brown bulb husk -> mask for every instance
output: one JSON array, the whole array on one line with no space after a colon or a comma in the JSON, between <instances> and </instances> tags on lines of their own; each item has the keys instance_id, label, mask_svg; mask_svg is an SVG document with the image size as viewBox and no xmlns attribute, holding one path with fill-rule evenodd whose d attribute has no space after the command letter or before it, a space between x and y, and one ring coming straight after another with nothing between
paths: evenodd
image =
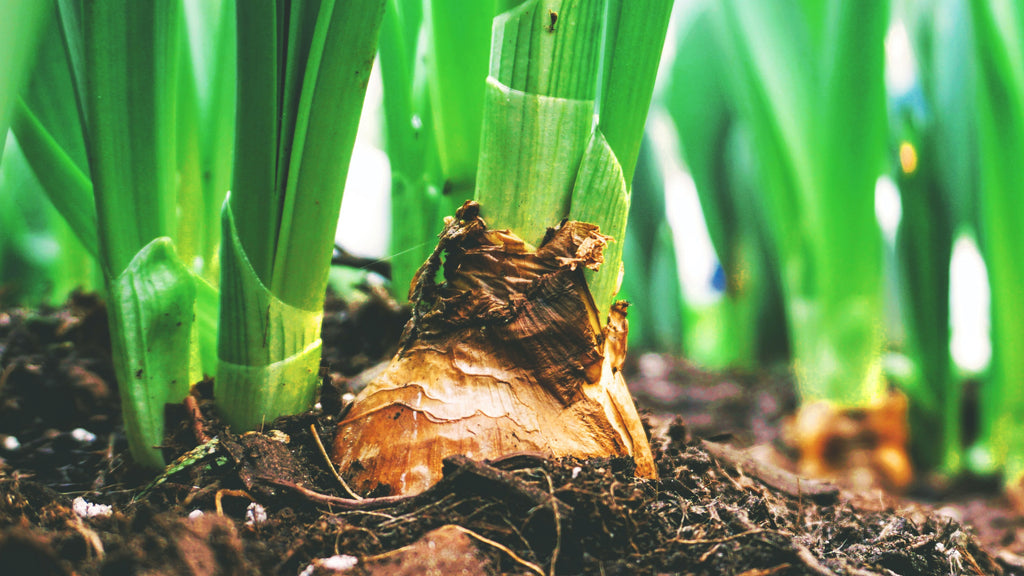
<instances>
[{"instance_id":1,"label":"brown bulb husk","mask_svg":"<svg viewBox=\"0 0 1024 576\"><path fill-rule=\"evenodd\" d=\"M591 457L633 456L637 475L654 479L657 474L648 440L621 373L627 332L624 303L616 304L603 330L583 275L583 267L598 268L607 238L593 225L569 220L552 231L536 251L508 230L490 230L478 215L479 205L468 201L453 218L448 218L438 246L416 276L412 289L413 317L405 328L400 348L387 369L359 394L339 425L332 456L352 488L365 494L382 486L394 494L415 494L441 478L442 459L456 453L479 459L491 459L516 452L537 452L553 457ZM445 252L443 284L434 282Z\"/></svg>"}]
</instances>

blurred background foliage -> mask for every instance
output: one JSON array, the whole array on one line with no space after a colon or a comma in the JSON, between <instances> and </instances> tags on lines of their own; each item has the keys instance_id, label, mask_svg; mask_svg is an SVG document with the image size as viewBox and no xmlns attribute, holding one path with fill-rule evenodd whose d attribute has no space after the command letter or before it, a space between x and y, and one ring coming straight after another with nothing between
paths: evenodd
<instances>
[{"instance_id":1,"label":"blurred background foliage","mask_svg":"<svg viewBox=\"0 0 1024 576\"><path fill-rule=\"evenodd\" d=\"M908 395L912 451L919 465L949 474L1005 472L1008 483L1024 477L1024 205L1019 167L1024 160L1024 4L1012 1L928 0L772 0L758 3L677 0L633 186L629 225L622 245L626 270L620 296L630 301L631 350L679 355L702 368L754 371L784 363L796 364L804 399L826 397L842 404L868 404L891 384ZM442 28L456 2L390 1L343 202L337 241L350 253L391 262L392 293L403 298L413 273L433 247L442 219L471 194L474 184L482 88L489 39L480 35L455 43L456 32ZM60 304L74 288L101 290L96 264L47 199L13 134L7 136L0 165L0 304ZM48 50L25 50L49 33L45 16L32 11L30 24L4 32L13 20L0 16L6 66L0 66L0 127L6 132L18 87L35 102L70 89L28 77L15 54L20 50L45 61ZM365 268L334 273L336 287L385 280ZM464 15L475 23L486 22L508 3L488 0ZM40 120L56 135L81 132L54 115Z\"/></svg>"}]
</instances>

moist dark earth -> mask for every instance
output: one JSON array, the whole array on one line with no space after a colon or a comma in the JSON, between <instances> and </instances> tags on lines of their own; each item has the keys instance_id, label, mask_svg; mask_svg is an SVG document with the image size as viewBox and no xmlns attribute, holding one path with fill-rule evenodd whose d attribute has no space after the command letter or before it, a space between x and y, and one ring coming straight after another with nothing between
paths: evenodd
<instances>
[{"instance_id":1,"label":"moist dark earth","mask_svg":"<svg viewBox=\"0 0 1024 576\"><path fill-rule=\"evenodd\" d=\"M219 425L208 382L198 385L185 405L168 407L167 473L157 476L132 466L120 423L118 394L110 362L105 310L97 297L76 294L62 309L0 311L0 574L78 575L423 574L590 574L875 575L1024 574L1024 522L991 483L949 486L943 493L927 492L928 502L878 491L853 493L831 484L796 477L785 469L785 448L779 441L780 422L795 404L786 373L710 374L666 356L645 355L631 360L631 385L650 426L660 481L636 480L630 459L553 461L528 452L482 463L455 455L446 461L443 481L417 497L352 499L335 478L319 443L329 444L346 394L360 387L393 351L407 314L380 291L369 289L357 305L329 297L324 323L324 387L318 410L272 423L263 433L235 434ZM768 447L782 466L753 457Z\"/></svg>"}]
</instances>

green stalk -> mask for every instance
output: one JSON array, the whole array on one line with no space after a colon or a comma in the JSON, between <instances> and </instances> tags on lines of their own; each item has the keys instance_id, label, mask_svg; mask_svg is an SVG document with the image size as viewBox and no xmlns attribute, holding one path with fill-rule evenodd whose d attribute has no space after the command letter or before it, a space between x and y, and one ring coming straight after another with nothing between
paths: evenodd
<instances>
[{"instance_id":1,"label":"green stalk","mask_svg":"<svg viewBox=\"0 0 1024 576\"><path fill-rule=\"evenodd\" d=\"M981 436L971 455L975 467L992 470L1004 466L1007 484L1017 484L1024 475L1024 389L1020 384L1024 376L1024 357L1015 350L1024 340L1024 306L1019 287L1024 284L1024 269L1019 260L1024 244L1024 213L1020 209L1021 182L1016 168L1024 155L1024 8L1018 3L998 0L985 3L969 3L973 28L977 80L975 88L980 178L980 213L982 246L988 268L991 293L993 354L989 378L981 391Z\"/></svg>"},{"instance_id":2,"label":"green stalk","mask_svg":"<svg viewBox=\"0 0 1024 576\"><path fill-rule=\"evenodd\" d=\"M384 0L281 2L266 1L238 4L238 58L238 111L233 192L224 204L218 375L214 389L227 422L238 429L253 429L282 415L300 412L310 405L319 384L320 324L334 236L349 161L384 9Z\"/></svg>"},{"instance_id":3,"label":"green stalk","mask_svg":"<svg viewBox=\"0 0 1024 576\"><path fill-rule=\"evenodd\" d=\"M904 18L914 44L924 104L912 92L897 101L891 128L893 132L891 148L904 157L893 163L902 201L902 223L897 238L908 354L917 366L916 377L902 386L909 396L913 448L920 464L953 476L966 465L962 440L962 382L954 375L949 346L950 333L949 284L952 247L957 229L972 222L977 193L977 162L974 94L967 87L975 85L968 4L965 0L944 0L925 6L911 6Z\"/></svg>"},{"instance_id":4,"label":"green stalk","mask_svg":"<svg viewBox=\"0 0 1024 576\"><path fill-rule=\"evenodd\" d=\"M427 167L437 165L437 151L431 129L433 117L430 111L430 99L419 49L422 19L422 3L418 1L389 0L382 26L379 52L382 78L386 144L391 171L391 249L392 289L396 298L403 300L407 297L415 272L433 251L433 242L424 241L436 234L435 209L441 189L427 174Z\"/></svg>"},{"instance_id":5,"label":"green stalk","mask_svg":"<svg viewBox=\"0 0 1024 576\"><path fill-rule=\"evenodd\" d=\"M444 217L451 214L474 192L484 100L483 82L487 75L492 20L502 1L487 0L468 3L451 0L390 0L382 30L380 52L384 91L387 143L392 172L392 221L401 224L392 227L392 284L396 297L405 299L414 273L430 254Z\"/></svg>"},{"instance_id":6,"label":"green stalk","mask_svg":"<svg viewBox=\"0 0 1024 576\"><path fill-rule=\"evenodd\" d=\"M154 467L163 464L159 448L163 438L163 404L182 401L197 367L191 362L195 288L192 274L178 261L170 236L175 228L175 101L181 16L179 2L167 0L153 3L89 2L80 7L68 3L62 6L62 19L69 55L85 120L89 164L93 182L99 234L100 261L106 278L113 352L131 451L140 464Z\"/></svg>"},{"instance_id":7,"label":"green stalk","mask_svg":"<svg viewBox=\"0 0 1024 576\"><path fill-rule=\"evenodd\" d=\"M626 184L632 183L654 87L656 75L666 35L673 2L662 0L607 0L607 27L599 111L600 115L600 128L623 168Z\"/></svg>"},{"instance_id":8,"label":"green stalk","mask_svg":"<svg viewBox=\"0 0 1024 576\"><path fill-rule=\"evenodd\" d=\"M756 171L753 165L749 134L737 117L737 97L720 71L729 66L714 19L717 5L708 3L689 17L687 26L680 26L675 56L661 101L672 120L688 168L694 180L710 238L726 276L726 287L721 299L711 304L690 306L690 316L699 323L712 325L712 330L688 331L686 353L689 358L705 366L754 368L758 361L761 311L770 305L773 280L764 241L767 234L762 200L756 192Z\"/></svg>"},{"instance_id":9,"label":"green stalk","mask_svg":"<svg viewBox=\"0 0 1024 576\"><path fill-rule=\"evenodd\" d=\"M59 25L51 28L30 87L17 109L15 124L30 163L51 200L89 250L98 255L107 287L114 358L130 447L137 461L146 466L162 465L163 404L180 401L205 368L210 372L216 359L210 334L216 335L216 292L181 263L171 236L184 238L190 263L210 237L192 237L187 222L203 209L198 193L201 176L196 151L196 93L179 0L127 5L112 1L80 3L60 0Z\"/></svg>"},{"instance_id":10,"label":"green stalk","mask_svg":"<svg viewBox=\"0 0 1024 576\"><path fill-rule=\"evenodd\" d=\"M204 219L202 226L204 236L203 249L199 255L203 261L202 276L212 282L219 280L220 210L231 184L235 127L236 71L236 34L235 1L194 0L186 4L186 19L190 29L189 39L192 43L192 58L196 65L198 103L200 123L199 148L202 190L202 207L197 217Z\"/></svg>"},{"instance_id":11,"label":"green stalk","mask_svg":"<svg viewBox=\"0 0 1024 576\"><path fill-rule=\"evenodd\" d=\"M760 158L763 187L775 251L778 255L800 393L805 401L826 399L845 406L865 406L882 398L886 389L880 366L885 338L882 329L883 297L881 240L874 213L874 187L884 165L886 116L883 76L883 42L888 14L886 3L863 4L841 0L812 4L794 2L744 3L731 1L722 5L723 40L734 57L734 89L740 97L742 118L749 124Z\"/></svg>"},{"instance_id":12,"label":"green stalk","mask_svg":"<svg viewBox=\"0 0 1024 576\"><path fill-rule=\"evenodd\" d=\"M495 19L490 76L487 83L478 185L476 195L484 210L483 215L493 226L506 227L534 246L539 245L549 227L568 216L576 177L590 138L595 113L604 7L603 2L568 2L531 0ZM507 142L517 142L517 147L510 151ZM553 27L551 15L557 15Z\"/></svg>"},{"instance_id":13,"label":"green stalk","mask_svg":"<svg viewBox=\"0 0 1024 576\"><path fill-rule=\"evenodd\" d=\"M625 174L633 172L664 34L672 2L649 2L636 11L619 9L618 5L597 1L544 1L532 0L495 19L490 78L487 84L480 163L477 178L477 198L483 206L485 217L496 226L509 228L532 245L538 245L549 227L566 217L598 224L615 242L606 249L601 272L588 272L588 282L603 320L621 281L621 255L630 196ZM640 13L649 17L647 37L638 33ZM610 126L617 141L609 143L600 129L604 125ZM597 95L600 86L609 96L598 108ZM593 125L594 114L602 114L598 128ZM624 69L636 66L628 80ZM614 33L602 42L606 28ZM607 72L601 76L601 66L606 62ZM606 57L601 51L604 45L610 49ZM507 142L516 142L516 147L509 150Z\"/></svg>"}]
</instances>

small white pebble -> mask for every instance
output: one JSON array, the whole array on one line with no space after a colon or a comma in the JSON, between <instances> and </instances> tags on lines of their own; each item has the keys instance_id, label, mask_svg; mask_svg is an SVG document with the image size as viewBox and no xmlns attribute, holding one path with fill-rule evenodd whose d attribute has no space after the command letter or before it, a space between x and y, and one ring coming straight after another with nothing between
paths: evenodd
<instances>
[{"instance_id":1,"label":"small white pebble","mask_svg":"<svg viewBox=\"0 0 1024 576\"><path fill-rule=\"evenodd\" d=\"M3 441L3 446L5 450L9 451L13 451L19 449L21 445L17 437L13 436L6 436Z\"/></svg>"},{"instance_id":2,"label":"small white pebble","mask_svg":"<svg viewBox=\"0 0 1024 576\"><path fill-rule=\"evenodd\" d=\"M350 555L336 555L328 558L316 559L299 574L299 576L312 576L317 568L335 573L345 572L355 567L358 563L358 558Z\"/></svg>"},{"instance_id":3,"label":"small white pebble","mask_svg":"<svg viewBox=\"0 0 1024 576\"><path fill-rule=\"evenodd\" d=\"M322 411L322 405L320 402L316 402L314 406L314 410L318 412Z\"/></svg>"},{"instance_id":4,"label":"small white pebble","mask_svg":"<svg viewBox=\"0 0 1024 576\"><path fill-rule=\"evenodd\" d=\"M572 473L572 479L576 479L579 475L581 473L582 469L582 468L578 466L573 468Z\"/></svg>"},{"instance_id":5,"label":"small white pebble","mask_svg":"<svg viewBox=\"0 0 1024 576\"><path fill-rule=\"evenodd\" d=\"M95 434L83 428L77 428L72 430L70 434L73 439L81 443L90 443L94 442L98 438Z\"/></svg>"},{"instance_id":6,"label":"small white pebble","mask_svg":"<svg viewBox=\"0 0 1024 576\"><path fill-rule=\"evenodd\" d=\"M112 513L112 507L109 505L92 503L87 501L82 497L78 497L73 500L72 508L76 515L82 518L102 518L109 517Z\"/></svg>"},{"instance_id":7,"label":"small white pebble","mask_svg":"<svg viewBox=\"0 0 1024 576\"><path fill-rule=\"evenodd\" d=\"M203 516L204 512L203 511L199 509L194 509L196 510L191 511L188 516L189 519L196 519Z\"/></svg>"},{"instance_id":8,"label":"small white pebble","mask_svg":"<svg viewBox=\"0 0 1024 576\"><path fill-rule=\"evenodd\" d=\"M352 393L344 393L341 398L343 405L348 404L354 401L355 397L356 396Z\"/></svg>"},{"instance_id":9,"label":"small white pebble","mask_svg":"<svg viewBox=\"0 0 1024 576\"><path fill-rule=\"evenodd\" d=\"M358 557L347 555L335 555L329 558L319 559L319 566L328 570L341 571L349 570L358 564Z\"/></svg>"},{"instance_id":10,"label":"small white pebble","mask_svg":"<svg viewBox=\"0 0 1024 576\"><path fill-rule=\"evenodd\" d=\"M246 525L252 525L261 524L267 520L267 514L265 508L261 505L253 501L247 508L246 513Z\"/></svg>"}]
</instances>

